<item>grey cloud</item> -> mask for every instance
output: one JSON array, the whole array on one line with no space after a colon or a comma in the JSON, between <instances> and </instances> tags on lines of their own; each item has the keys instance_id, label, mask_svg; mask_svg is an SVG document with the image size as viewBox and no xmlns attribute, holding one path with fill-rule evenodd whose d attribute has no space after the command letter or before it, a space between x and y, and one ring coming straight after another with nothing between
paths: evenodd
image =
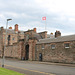
<instances>
[{"instance_id":1,"label":"grey cloud","mask_svg":"<svg viewBox=\"0 0 75 75\"><path fill-rule=\"evenodd\" d=\"M4 16L1 18L0 19L3 19L4 21L0 20L2 21L1 23L1 25L3 21L3 24L7 23L5 22L5 19L10 18L12 18L13 19L11 23L10 21L10 25L13 25L17 23L18 24L22 26L26 26L26 28L29 24L31 28L32 27L36 27L35 26L37 27L40 26L40 27L43 32L42 27L43 27L45 22L43 20L42 22L42 17L45 16L47 17L46 23L47 21L47 27L50 28L47 30L50 31L49 29L50 29L52 28L52 31L54 27L54 29L58 29L64 31L64 32L69 31L70 33L69 29L69 27L71 31L72 29L75 33L74 28L75 22L69 21L68 17L69 18L73 16L68 16L64 14L66 13L60 12L58 13L54 12L56 13L50 12L48 12L46 8L39 8L41 7L37 4L36 4L35 0L0 0L0 14ZM74 26L71 26L72 25Z\"/></svg>"}]
</instances>

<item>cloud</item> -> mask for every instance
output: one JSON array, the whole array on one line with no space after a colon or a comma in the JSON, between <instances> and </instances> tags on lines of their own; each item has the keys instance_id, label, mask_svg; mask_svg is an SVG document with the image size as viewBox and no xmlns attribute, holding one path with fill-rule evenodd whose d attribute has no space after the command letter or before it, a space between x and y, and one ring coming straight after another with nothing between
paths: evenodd
<instances>
[{"instance_id":1,"label":"cloud","mask_svg":"<svg viewBox=\"0 0 75 75\"><path fill-rule=\"evenodd\" d=\"M75 12L75 10L73 10L75 5L75 0L36 0L36 3L42 7L40 8L43 8L44 10L44 8L49 11L52 12L56 13L57 12L68 12L66 13L70 12L68 13L73 12Z\"/></svg>"},{"instance_id":2,"label":"cloud","mask_svg":"<svg viewBox=\"0 0 75 75\"><path fill-rule=\"evenodd\" d=\"M10 16L14 18L34 18L32 16L25 14L27 13L22 13L10 12L3 12L5 13L1 13L4 15L10 17Z\"/></svg>"},{"instance_id":3,"label":"cloud","mask_svg":"<svg viewBox=\"0 0 75 75\"><path fill-rule=\"evenodd\" d=\"M69 21L73 21L71 22L75 21L75 18L69 18Z\"/></svg>"},{"instance_id":4,"label":"cloud","mask_svg":"<svg viewBox=\"0 0 75 75\"><path fill-rule=\"evenodd\" d=\"M5 16L2 14L0 14L0 17L1 19L5 19Z\"/></svg>"},{"instance_id":5,"label":"cloud","mask_svg":"<svg viewBox=\"0 0 75 75\"><path fill-rule=\"evenodd\" d=\"M62 32L63 35L67 33L70 34L75 32L74 30L75 26L75 9L74 11L75 4L75 0L0 0L0 24L4 25L5 27L6 23L6 19L8 18L12 18L12 20L13 21L9 22L9 25L14 27L14 26L16 23L19 24L21 30L24 29L22 30L33 29L35 27L37 27L38 32L40 31L44 31L45 29L45 23L46 22L42 21L42 17L45 16L46 16L47 20L46 19L47 25L47 29L48 33L53 32L55 32L57 30L63 31Z\"/></svg>"}]
</instances>

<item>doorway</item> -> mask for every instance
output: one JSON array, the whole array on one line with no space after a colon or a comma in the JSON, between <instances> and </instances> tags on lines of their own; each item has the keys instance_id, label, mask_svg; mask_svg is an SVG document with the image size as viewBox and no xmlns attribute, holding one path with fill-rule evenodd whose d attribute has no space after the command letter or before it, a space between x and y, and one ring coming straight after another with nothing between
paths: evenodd
<instances>
[{"instance_id":1,"label":"doorway","mask_svg":"<svg viewBox=\"0 0 75 75\"><path fill-rule=\"evenodd\" d=\"M26 54L25 55L27 56L25 56L27 61L29 58L29 45L26 45L26 49L24 50L26 50Z\"/></svg>"},{"instance_id":2,"label":"doorway","mask_svg":"<svg viewBox=\"0 0 75 75\"><path fill-rule=\"evenodd\" d=\"M42 53L39 53L39 61L42 61Z\"/></svg>"}]
</instances>

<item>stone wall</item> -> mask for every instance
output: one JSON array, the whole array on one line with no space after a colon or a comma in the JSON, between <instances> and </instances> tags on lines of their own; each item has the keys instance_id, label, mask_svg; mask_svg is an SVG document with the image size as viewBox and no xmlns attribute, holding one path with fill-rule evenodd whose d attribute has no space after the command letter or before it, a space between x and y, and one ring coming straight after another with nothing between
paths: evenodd
<instances>
[{"instance_id":1,"label":"stone wall","mask_svg":"<svg viewBox=\"0 0 75 75\"><path fill-rule=\"evenodd\" d=\"M56 43L53 43L54 44L55 44L55 49L51 49L51 45L52 43L49 44L44 44L45 49L44 47L44 49L41 48L42 44L37 45L37 60L39 60L39 53L42 53L42 60L44 61L57 62L70 63L75 63L75 41L71 41L70 44L70 48L65 48L64 46L64 42Z\"/></svg>"},{"instance_id":2,"label":"stone wall","mask_svg":"<svg viewBox=\"0 0 75 75\"><path fill-rule=\"evenodd\" d=\"M47 31L38 33L38 35L39 33L42 39L47 38Z\"/></svg>"},{"instance_id":3,"label":"stone wall","mask_svg":"<svg viewBox=\"0 0 75 75\"><path fill-rule=\"evenodd\" d=\"M1 30L0 32L0 57L2 57L3 52L2 54L3 50L3 43L1 42L3 42L2 38L3 40L2 35L3 37L2 32Z\"/></svg>"},{"instance_id":4,"label":"stone wall","mask_svg":"<svg viewBox=\"0 0 75 75\"><path fill-rule=\"evenodd\" d=\"M6 46L5 53L5 57L16 58L21 59L22 57L23 44L23 42L21 41L18 43L16 43L12 45Z\"/></svg>"},{"instance_id":5,"label":"stone wall","mask_svg":"<svg viewBox=\"0 0 75 75\"><path fill-rule=\"evenodd\" d=\"M37 40L29 40L29 60L35 60L35 47Z\"/></svg>"},{"instance_id":6,"label":"stone wall","mask_svg":"<svg viewBox=\"0 0 75 75\"><path fill-rule=\"evenodd\" d=\"M6 41L6 45L8 45L8 35L10 35L9 45L13 45L13 43L17 43L18 41L18 34L10 34L8 33L6 37L6 33L4 31L3 36L3 44L5 41L5 36L7 40Z\"/></svg>"}]
</instances>

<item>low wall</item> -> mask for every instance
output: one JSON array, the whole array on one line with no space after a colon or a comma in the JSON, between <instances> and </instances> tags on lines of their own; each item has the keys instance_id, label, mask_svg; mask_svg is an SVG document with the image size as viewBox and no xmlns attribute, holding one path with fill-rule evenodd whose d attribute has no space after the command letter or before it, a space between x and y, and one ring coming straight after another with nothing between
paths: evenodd
<instances>
[{"instance_id":1,"label":"low wall","mask_svg":"<svg viewBox=\"0 0 75 75\"><path fill-rule=\"evenodd\" d=\"M22 59L21 58L21 53L22 47L21 43L23 42L20 42L15 44L7 46L6 45L5 53L5 57L14 58Z\"/></svg>"}]
</instances>

